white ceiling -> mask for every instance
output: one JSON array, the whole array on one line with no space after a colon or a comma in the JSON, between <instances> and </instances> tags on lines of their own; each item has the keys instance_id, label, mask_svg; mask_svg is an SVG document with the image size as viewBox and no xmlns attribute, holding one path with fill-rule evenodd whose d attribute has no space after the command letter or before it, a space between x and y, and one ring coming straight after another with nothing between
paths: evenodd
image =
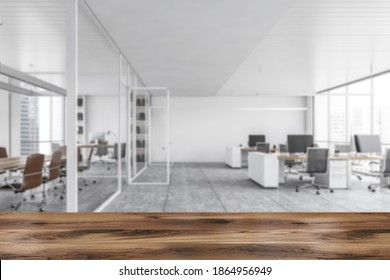
<instances>
[{"instance_id":1,"label":"white ceiling","mask_svg":"<svg viewBox=\"0 0 390 280\"><path fill-rule=\"evenodd\" d=\"M87 0L88 4L145 82L148 86L168 86L174 95L215 95L218 91L244 60L267 34L274 25L287 10L294 0L195 0L110 0Z\"/></svg>"},{"instance_id":2,"label":"white ceiling","mask_svg":"<svg viewBox=\"0 0 390 280\"><path fill-rule=\"evenodd\" d=\"M371 70L376 73L390 68L390 0L365 1L347 0L193 0L86 0L92 9L148 86L169 86L175 95L217 95L296 94L309 94L348 81L369 75ZM66 73L66 0L0 0L0 21L5 22L0 28L0 62L26 72L53 73ZM117 59L111 47L94 23L81 11L80 24L80 75L85 78L80 80L80 88L87 94L106 94L116 85Z\"/></svg>"},{"instance_id":3,"label":"white ceiling","mask_svg":"<svg viewBox=\"0 0 390 280\"><path fill-rule=\"evenodd\" d=\"M38 0L22 1L18 0L10 1L0 0L0 21L4 22L0 27L0 62L7 65L25 72L57 72L64 73L66 64L65 50L66 42L66 2L62 0L50 1Z\"/></svg>"},{"instance_id":4,"label":"white ceiling","mask_svg":"<svg viewBox=\"0 0 390 280\"><path fill-rule=\"evenodd\" d=\"M290 9L267 36L248 57L219 91L220 95L231 95L280 94L311 94L318 91L353 80L370 75L372 66L374 74L390 68L390 1L323 0L297 0ZM261 64L261 73L258 69Z\"/></svg>"}]
</instances>

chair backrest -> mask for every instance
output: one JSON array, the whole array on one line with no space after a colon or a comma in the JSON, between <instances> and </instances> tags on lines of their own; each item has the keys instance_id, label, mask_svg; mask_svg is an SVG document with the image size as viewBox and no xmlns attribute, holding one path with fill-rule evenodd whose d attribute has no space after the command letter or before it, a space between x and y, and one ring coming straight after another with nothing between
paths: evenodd
<instances>
[{"instance_id":1,"label":"chair backrest","mask_svg":"<svg viewBox=\"0 0 390 280\"><path fill-rule=\"evenodd\" d=\"M64 146L60 146L58 150L61 151L62 158L61 161L61 167L59 168L65 168L66 166L66 159L67 147L65 144Z\"/></svg>"},{"instance_id":2,"label":"chair backrest","mask_svg":"<svg viewBox=\"0 0 390 280\"><path fill-rule=\"evenodd\" d=\"M96 155L100 157L108 154L108 141L100 141L99 139L97 149L95 156Z\"/></svg>"},{"instance_id":3,"label":"chair backrest","mask_svg":"<svg viewBox=\"0 0 390 280\"><path fill-rule=\"evenodd\" d=\"M121 143L121 159L125 158L126 154L126 143ZM118 160L118 143L115 143L114 146L114 153L113 158L116 160Z\"/></svg>"},{"instance_id":4,"label":"chair backrest","mask_svg":"<svg viewBox=\"0 0 390 280\"><path fill-rule=\"evenodd\" d=\"M265 153L269 153L270 147L269 143L257 142L256 145L256 151Z\"/></svg>"},{"instance_id":5,"label":"chair backrest","mask_svg":"<svg viewBox=\"0 0 390 280\"><path fill-rule=\"evenodd\" d=\"M52 154L52 156L51 161L49 166L49 170L48 181L51 181L58 178L60 174L61 160L62 156L62 152L58 150Z\"/></svg>"},{"instance_id":6,"label":"chair backrest","mask_svg":"<svg viewBox=\"0 0 390 280\"><path fill-rule=\"evenodd\" d=\"M386 174L390 174L390 149L386 149L385 153L384 164L383 173Z\"/></svg>"},{"instance_id":7,"label":"chair backrest","mask_svg":"<svg viewBox=\"0 0 390 280\"><path fill-rule=\"evenodd\" d=\"M325 148L308 148L307 151L307 161L306 172L310 174L321 173L326 173L328 168L329 149Z\"/></svg>"},{"instance_id":8,"label":"chair backrest","mask_svg":"<svg viewBox=\"0 0 390 280\"><path fill-rule=\"evenodd\" d=\"M288 148L286 144L279 144L279 151L282 153L288 153Z\"/></svg>"},{"instance_id":9,"label":"chair backrest","mask_svg":"<svg viewBox=\"0 0 390 280\"><path fill-rule=\"evenodd\" d=\"M5 147L0 147L0 158L8 158L8 156L7 151Z\"/></svg>"},{"instance_id":10,"label":"chair backrest","mask_svg":"<svg viewBox=\"0 0 390 280\"><path fill-rule=\"evenodd\" d=\"M42 154L33 154L29 156L28 155L26 162L25 169L24 167L23 181L22 186L23 184L23 190L27 190L38 187L41 185L42 179L42 172L44 161L44 155Z\"/></svg>"}]
</instances>

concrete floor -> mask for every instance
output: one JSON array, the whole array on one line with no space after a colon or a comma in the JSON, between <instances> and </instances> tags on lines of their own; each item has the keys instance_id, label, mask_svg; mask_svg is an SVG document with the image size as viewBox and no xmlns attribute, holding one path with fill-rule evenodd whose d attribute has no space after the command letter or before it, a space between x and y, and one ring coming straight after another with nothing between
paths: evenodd
<instances>
[{"instance_id":1,"label":"concrete floor","mask_svg":"<svg viewBox=\"0 0 390 280\"><path fill-rule=\"evenodd\" d=\"M232 169L221 163L176 163L172 166L170 175L171 181L170 186L158 185L140 185L124 186L121 194L108 206L103 210L109 212L390 212L390 189L383 189L374 193L367 191L367 185L373 182L377 179L367 177L360 181L354 176L352 190L336 190L334 194L324 190L317 196L314 189L305 189L296 194L295 186L298 181L297 175L290 175L285 185L281 185L278 189L265 189L248 179L247 169ZM90 183L88 187L84 187L79 193L79 212L90 212L94 210L116 191L117 181L115 177L116 171L115 166L108 171L106 165L93 165L91 170L82 174ZM46 211L51 212L65 211L65 200L59 199L60 191L49 186L48 199ZM167 178L166 166L151 166L137 180L137 182L154 182L162 178ZM11 192L0 191L0 212L12 211L10 204L16 202L18 197ZM19 212L35 212L39 210L37 206L42 194L37 194L34 200L28 199L29 203L22 206ZM97 180L96 184L90 182Z\"/></svg>"},{"instance_id":2,"label":"concrete floor","mask_svg":"<svg viewBox=\"0 0 390 280\"><path fill-rule=\"evenodd\" d=\"M170 186L153 185L147 186L124 186L122 193L103 211L120 212L235 212L390 212L390 189L383 189L374 193L367 191L367 185L373 182L377 179L368 177L360 181L354 176L353 180L353 187L349 190L336 190L333 194L324 189L319 196L314 189L305 189L296 194L295 187L299 177L291 174L285 185L281 185L279 189L265 189L248 179L247 169L232 169L221 163L175 163L172 169ZM147 172L154 174L162 171L151 169Z\"/></svg>"}]
</instances>

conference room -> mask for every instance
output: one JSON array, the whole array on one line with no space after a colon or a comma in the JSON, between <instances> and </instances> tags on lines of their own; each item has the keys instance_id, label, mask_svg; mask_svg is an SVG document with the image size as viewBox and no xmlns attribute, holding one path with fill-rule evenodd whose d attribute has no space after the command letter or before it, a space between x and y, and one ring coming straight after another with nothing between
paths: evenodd
<instances>
[{"instance_id":1,"label":"conference room","mask_svg":"<svg viewBox=\"0 0 390 280\"><path fill-rule=\"evenodd\" d=\"M330 1L314 1L312 7L304 1L280 1L264 10L261 1L248 1L248 6L235 4L225 9L215 6L208 12L196 11L205 20L200 24L188 3L177 4L175 11L160 7L171 16L167 18L146 4L120 1L108 9L106 2L98 0L79 0L73 10L67 1L32 1L28 2L18 1L0 2L0 97L1 113L0 212L318 212L388 212L390 208L390 191L387 177L390 173L390 154L386 151L390 144L390 67L387 63L389 38L380 26L373 30L358 31L346 23L338 30L333 27L332 14L342 12L345 18L354 17L360 10L351 2L347 2L351 9L342 11ZM360 23L376 26L375 15L373 11ZM373 10L381 10L381 4L370 3ZM310 21L310 27L297 28ZM319 7L329 12L317 12ZM253 26L264 26L260 31Z\"/></svg>"}]
</instances>

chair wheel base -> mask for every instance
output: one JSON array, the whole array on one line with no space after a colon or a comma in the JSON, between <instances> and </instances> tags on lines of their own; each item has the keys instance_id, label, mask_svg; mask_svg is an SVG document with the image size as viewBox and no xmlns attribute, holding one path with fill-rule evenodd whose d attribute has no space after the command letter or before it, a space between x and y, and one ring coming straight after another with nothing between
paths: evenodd
<instances>
[{"instance_id":1,"label":"chair wheel base","mask_svg":"<svg viewBox=\"0 0 390 280\"><path fill-rule=\"evenodd\" d=\"M374 189L372 189L373 194L375 192L377 191Z\"/></svg>"},{"instance_id":2,"label":"chair wheel base","mask_svg":"<svg viewBox=\"0 0 390 280\"><path fill-rule=\"evenodd\" d=\"M371 189L371 186L368 186L368 189Z\"/></svg>"},{"instance_id":3,"label":"chair wheel base","mask_svg":"<svg viewBox=\"0 0 390 280\"><path fill-rule=\"evenodd\" d=\"M320 192L318 191L315 193L318 195L320 195Z\"/></svg>"}]
</instances>

